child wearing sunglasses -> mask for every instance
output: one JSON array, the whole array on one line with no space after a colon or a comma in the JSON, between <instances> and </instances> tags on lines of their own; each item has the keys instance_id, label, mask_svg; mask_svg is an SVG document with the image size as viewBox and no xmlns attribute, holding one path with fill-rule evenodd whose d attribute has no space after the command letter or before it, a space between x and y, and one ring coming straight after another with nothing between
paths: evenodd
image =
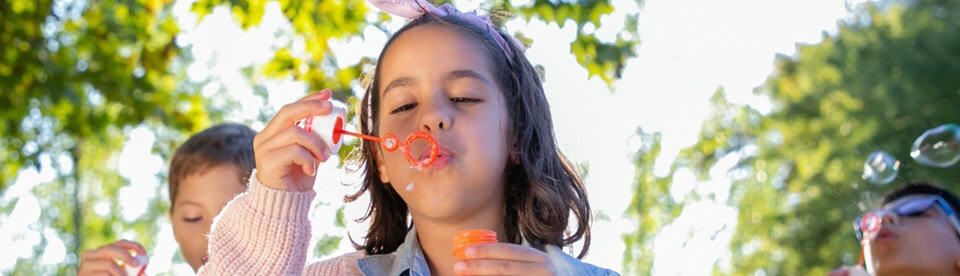
<instances>
[{"instance_id":1,"label":"child wearing sunglasses","mask_svg":"<svg viewBox=\"0 0 960 276\"><path fill-rule=\"evenodd\" d=\"M857 238L862 244L864 268L872 275L960 275L960 220L954 210L960 210L960 201L953 193L929 183L920 182L907 185L891 192L882 198L881 207L855 219L853 225ZM839 269L830 275L855 275L857 269Z\"/></svg>"}]
</instances>

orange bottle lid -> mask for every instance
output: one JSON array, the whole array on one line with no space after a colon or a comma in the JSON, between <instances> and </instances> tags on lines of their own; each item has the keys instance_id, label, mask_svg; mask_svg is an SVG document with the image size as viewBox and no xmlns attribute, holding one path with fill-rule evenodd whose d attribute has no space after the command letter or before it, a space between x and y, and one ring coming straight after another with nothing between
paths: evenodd
<instances>
[{"instance_id":1,"label":"orange bottle lid","mask_svg":"<svg viewBox=\"0 0 960 276\"><path fill-rule=\"evenodd\" d=\"M465 250L470 245L478 244L497 243L496 232L484 229L471 229L467 230L464 230L457 233L454 238L454 255L458 261L466 259Z\"/></svg>"}]
</instances>

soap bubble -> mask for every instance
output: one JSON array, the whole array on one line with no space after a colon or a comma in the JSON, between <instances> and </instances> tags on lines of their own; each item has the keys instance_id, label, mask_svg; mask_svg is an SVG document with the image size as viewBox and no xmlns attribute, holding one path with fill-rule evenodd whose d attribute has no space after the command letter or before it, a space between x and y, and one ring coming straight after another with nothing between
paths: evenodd
<instances>
[{"instance_id":1,"label":"soap bubble","mask_svg":"<svg viewBox=\"0 0 960 276\"><path fill-rule=\"evenodd\" d=\"M893 181L899 172L900 166L900 161L895 158L891 155L883 151L875 151L869 155L865 162L862 178L871 183L880 185L887 184Z\"/></svg>"},{"instance_id":2,"label":"soap bubble","mask_svg":"<svg viewBox=\"0 0 960 276\"><path fill-rule=\"evenodd\" d=\"M918 162L924 165L941 168L949 167L960 161L960 126L953 124L946 124L926 131L915 140L910 153L911 157Z\"/></svg>"}]
</instances>

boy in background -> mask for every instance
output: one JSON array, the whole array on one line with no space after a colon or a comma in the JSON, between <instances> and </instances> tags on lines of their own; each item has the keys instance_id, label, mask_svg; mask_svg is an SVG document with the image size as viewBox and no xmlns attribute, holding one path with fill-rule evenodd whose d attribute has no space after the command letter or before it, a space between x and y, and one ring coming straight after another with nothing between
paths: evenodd
<instances>
[{"instance_id":1,"label":"boy in background","mask_svg":"<svg viewBox=\"0 0 960 276\"><path fill-rule=\"evenodd\" d=\"M250 174L255 167L254 155L252 143L256 132L243 125L227 123L214 126L193 135L177 149L172 159L168 176L170 201L168 216L183 257L195 271L206 261L207 241L206 236L213 219L234 196L243 192ZM78 271L78 275L126 275L124 268L116 262L138 266L131 253L136 251L136 255L147 255L146 250L136 241L121 240L84 253Z\"/></svg>"}]
</instances>

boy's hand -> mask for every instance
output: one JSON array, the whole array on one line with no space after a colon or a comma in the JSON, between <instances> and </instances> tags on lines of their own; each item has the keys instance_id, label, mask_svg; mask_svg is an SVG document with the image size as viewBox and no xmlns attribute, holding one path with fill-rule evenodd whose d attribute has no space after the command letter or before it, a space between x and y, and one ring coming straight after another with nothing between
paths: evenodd
<instances>
[{"instance_id":1,"label":"boy's hand","mask_svg":"<svg viewBox=\"0 0 960 276\"><path fill-rule=\"evenodd\" d=\"M117 264L115 260L121 261L125 264L138 265L129 251L134 251L139 255L146 255L147 253L143 246L135 242L126 240L119 240L119 241L106 245L94 250L85 251L82 255L82 259L76 275L106 275L121 276L126 275L125 270Z\"/></svg>"},{"instance_id":2,"label":"boy's hand","mask_svg":"<svg viewBox=\"0 0 960 276\"><path fill-rule=\"evenodd\" d=\"M331 95L331 91L327 89L285 106L276 114L265 128L255 136L253 144L257 170L257 178L263 184L271 188L293 191L307 191L312 190L318 164L327 160L331 154L328 148L319 136L305 131L295 125L295 121L312 116L329 114L332 106L328 100Z\"/></svg>"},{"instance_id":3,"label":"boy's hand","mask_svg":"<svg viewBox=\"0 0 960 276\"><path fill-rule=\"evenodd\" d=\"M483 244L471 245L465 250L466 260L458 261L455 266L455 271L460 275L556 275L555 270L547 254L536 249L514 244L506 243L494 243L492 244Z\"/></svg>"}]
</instances>

